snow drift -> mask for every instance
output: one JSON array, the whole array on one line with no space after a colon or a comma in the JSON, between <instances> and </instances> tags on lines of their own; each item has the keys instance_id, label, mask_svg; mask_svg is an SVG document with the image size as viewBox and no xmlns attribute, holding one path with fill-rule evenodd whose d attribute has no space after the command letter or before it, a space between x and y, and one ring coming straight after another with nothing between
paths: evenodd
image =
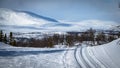
<instances>
[{"instance_id":1,"label":"snow drift","mask_svg":"<svg viewBox=\"0 0 120 68\"><path fill-rule=\"evenodd\" d=\"M120 58L119 60L120 56L120 52L119 54L120 50L120 38L118 39L113 41L107 44L102 45L93 47L88 47L87 49L90 55L91 53L93 58L94 56L94 60L96 58L101 64L102 65L106 68L120 68L120 63L119 65L120 61Z\"/></svg>"}]
</instances>

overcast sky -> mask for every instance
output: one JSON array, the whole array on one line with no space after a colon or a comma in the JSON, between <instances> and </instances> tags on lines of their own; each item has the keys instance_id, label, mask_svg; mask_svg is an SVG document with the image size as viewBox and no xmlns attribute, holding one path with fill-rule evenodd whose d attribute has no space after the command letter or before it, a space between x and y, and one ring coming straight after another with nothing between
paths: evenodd
<instances>
[{"instance_id":1,"label":"overcast sky","mask_svg":"<svg viewBox=\"0 0 120 68\"><path fill-rule=\"evenodd\" d=\"M0 8L6 8L25 11L30 11L35 13L41 15L54 18L58 20L73 21L91 20L97 20L114 21L120 23L120 7L119 9L118 5L120 1L120 0L0 0Z\"/></svg>"}]
</instances>

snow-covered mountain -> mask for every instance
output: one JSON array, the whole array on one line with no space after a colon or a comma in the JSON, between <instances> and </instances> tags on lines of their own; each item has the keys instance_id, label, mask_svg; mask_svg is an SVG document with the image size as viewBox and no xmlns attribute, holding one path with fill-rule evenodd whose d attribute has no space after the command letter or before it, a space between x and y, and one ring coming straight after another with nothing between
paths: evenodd
<instances>
[{"instance_id":1,"label":"snow-covered mountain","mask_svg":"<svg viewBox=\"0 0 120 68\"><path fill-rule=\"evenodd\" d=\"M0 25L1 29L6 30L7 29L11 30L9 29L16 31L13 29L26 30L31 30L29 31L36 30L45 30L43 29L47 30L47 27L51 27L58 26L58 27L62 26L62 27L66 26L70 26L70 24L61 23L58 21L52 18L47 17L39 15L36 14L31 12L25 11L20 11L8 9L0 8Z\"/></svg>"},{"instance_id":2,"label":"snow-covered mountain","mask_svg":"<svg viewBox=\"0 0 120 68\"><path fill-rule=\"evenodd\" d=\"M113 26L114 26L118 25L114 22L109 21L93 20L88 20L77 22L67 22L58 20L48 17L47 17L40 15L27 11L21 11L8 9L2 8L0 8L0 29L7 31L18 32L39 32L44 31L45 33L45 31L49 32L54 31L54 32L61 31L82 31L90 28L97 29L101 29L105 30L109 29Z\"/></svg>"},{"instance_id":3,"label":"snow-covered mountain","mask_svg":"<svg viewBox=\"0 0 120 68\"><path fill-rule=\"evenodd\" d=\"M5 24L10 25L15 25L19 26L32 25L37 24L42 25L47 23L49 22L43 19L41 19L35 18L31 16L26 13L16 11L7 9L0 9L0 21L1 19L0 23L4 25L7 25Z\"/></svg>"}]
</instances>

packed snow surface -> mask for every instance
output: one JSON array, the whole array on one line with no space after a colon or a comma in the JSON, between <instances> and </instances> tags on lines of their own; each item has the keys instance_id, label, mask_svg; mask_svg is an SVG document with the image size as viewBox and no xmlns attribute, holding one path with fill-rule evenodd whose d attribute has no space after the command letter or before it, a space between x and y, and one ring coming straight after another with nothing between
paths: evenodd
<instances>
[{"instance_id":1,"label":"packed snow surface","mask_svg":"<svg viewBox=\"0 0 120 68\"><path fill-rule=\"evenodd\" d=\"M120 68L120 64L119 66L120 61L119 56L120 58L120 39L118 39L106 44L97 46L93 46L93 47L83 44L81 44L71 48L37 48L19 47L15 47L2 43L0 43L0 68Z\"/></svg>"}]
</instances>

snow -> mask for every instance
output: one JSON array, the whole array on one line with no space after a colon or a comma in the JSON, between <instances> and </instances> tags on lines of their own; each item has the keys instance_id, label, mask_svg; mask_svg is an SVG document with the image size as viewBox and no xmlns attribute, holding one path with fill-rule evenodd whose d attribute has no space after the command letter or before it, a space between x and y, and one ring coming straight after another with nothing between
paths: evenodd
<instances>
[{"instance_id":1,"label":"snow","mask_svg":"<svg viewBox=\"0 0 120 68\"><path fill-rule=\"evenodd\" d=\"M54 48L66 48L68 46L64 45L54 45Z\"/></svg>"},{"instance_id":2,"label":"snow","mask_svg":"<svg viewBox=\"0 0 120 68\"><path fill-rule=\"evenodd\" d=\"M61 31L59 32L74 31L84 31L90 28L97 29L107 30L108 28L108 30L114 26L116 26L119 24L113 21L109 21L95 20L85 20L77 22L69 22L61 21L55 20L57 21L52 21L45 19L41 18L37 18L27 13L17 10L17 11L9 9L1 8L0 9L0 27L1 25L0 29L7 31L18 32L54 32Z\"/></svg>"},{"instance_id":3,"label":"snow","mask_svg":"<svg viewBox=\"0 0 120 68\"><path fill-rule=\"evenodd\" d=\"M120 24L116 26L113 26L111 29L111 30L116 31L120 31Z\"/></svg>"},{"instance_id":4,"label":"snow","mask_svg":"<svg viewBox=\"0 0 120 68\"><path fill-rule=\"evenodd\" d=\"M24 47L26 48L20 47L13 47L9 45L3 44L5 43L0 43L0 68L61 68L68 67L66 68L70 67L69 68L75 67L73 68L78 68L76 64L74 64L75 62L73 52L74 54L74 48L60 48L62 49L56 48L32 48ZM65 62L69 59L72 59L70 60L67 62ZM69 53L66 52L70 51L69 52ZM69 57L66 57L67 56Z\"/></svg>"},{"instance_id":5,"label":"snow","mask_svg":"<svg viewBox=\"0 0 120 68\"><path fill-rule=\"evenodd\" d=\"M38 19L33 17L25 13L22 13L22 12L15 12L16 11L10 10L10 9L3 9L3 8L0 8L0 12L1 13L0 16L1 18L3 18L3 20L1 20L2 22L0 22L1 23L6 25L7 24L7 25L19 25L19 26L34 25L35 24L35 25L38 25L39 24L40 27L42 25L48 23L48 21L42 19ZM6 19L4 20L4 19ZM6 22L7 21L7 22Z\"/></svg>"},{"instance_id":6,"label":"snow","mask_svg":"<svg viewBox=\"0 0 120 68\"><path fill-rule=\"evenodd\" d=\"M85 44L81 44L74 46L76 47L66 48L41 48L23 47L15 47L2 43L0 43L0 68L120 68L120 64L119 66L120 61L119 56L120 58L120 38L118 39L106 44L97 46L89 46ZM58 46L57 44L56 46Z\"/></svg>"},{"instance_id":7,"label":"snow","mask_svg":"<svg viewBox=\"0 0 120 68\"><path fill-rule=\"evenodd\" d=\"M94 28L92 29L105 30L109 30L109 29L114 27L112 26L116 26L119 25L119 24L113 21L109 21L97 20L89 19L91 20L84 20L75 22L73 21L74 22L68 21L61 21L59 22L63 22L74 25L74 27L73 25L74 29L84 30L85 31L87 29ZM88 25L89 25L89 26L88 27ZM80 27L79 28L79 26L80 26Z\"/></svg>"},{"instance_id":8,"label":"snow","mask_svg":"<svg viewBox=\"0 0 120 68\"><path fill-rule=\"evenodd\" d=\"M98 62L99 60L100 65L104 65L104 67L109 68L120 68L120 64L119 66L120 61L119 56L120 58L120 52L119 54L120 48L120 39L118 39L110 43L98 46L93 47L89 47L86 49L90 52L92 52L88 54L91 54L92 53L92 58L94 55L94 60L96 60L96 58Z\"/></svg>"},{"instance_id":9,"label":"snow","mask_svg":"<svg viewBox=\"0 0 120 68\"><path fill-rule=\"evenodd\" d=\"M13 34L15 38L26 38L30 39L31 38L40 39L46 36L46 35L51 36L55 35L53 34L66 35L68 33L66 32L23 32L25 33L19 32L14 32ZM7 33L8 35L10 34L8 33Z\"/></svg>"}]
</instances>

